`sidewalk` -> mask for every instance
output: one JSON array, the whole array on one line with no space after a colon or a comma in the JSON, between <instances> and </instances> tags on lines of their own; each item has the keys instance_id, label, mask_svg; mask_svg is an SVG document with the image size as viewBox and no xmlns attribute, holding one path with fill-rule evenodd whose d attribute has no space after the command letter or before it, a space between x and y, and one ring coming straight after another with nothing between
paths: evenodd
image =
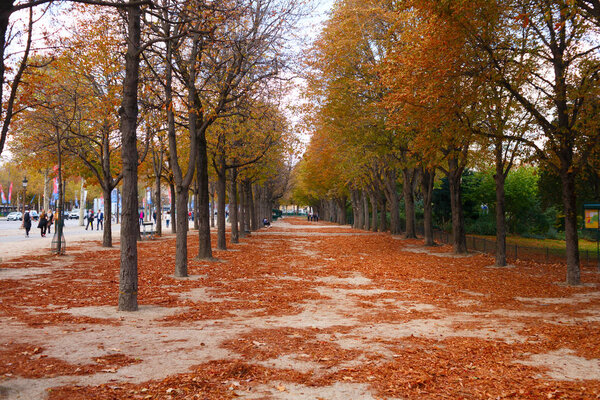
<instances>
[{"instance_id":1,"label":"sidewalk","mask_svg":"<svg viewBox=\"0 0 600 400\"><path fill-rule=\"evenodd\" d=\"M7 221L3 218L0 222L0 265L5 261L17 258L24 255L41 255L46 254L50 255L51 242L55 231L55 226L52 227L52 232L45 237L41 237L40 231L37 227L37 222L33 222L29 237L25 238L25 230L20 228L20 221ZM67 220L65 226L64 230L67 252L70 246L87 241L101 241L103 237L103 230L86 230L84 226L79 226L79 220ZM112 233L113 245L118 244L120 233L120 224L112 223ZM167 234L171 234L171 227L167 228L163 220L163 233ZM188 226L191 232L194 226L191 220Z\"/></svg>"},{"instance_id":2,"label":"sidewalk","mask_svg":"<svg viewBox=\"0 0 600 400\"><path fill-rule=\"evenodd\" d=\"M20 228L20 221L5 221L0 221L0 263L12 259L28 254L40 255L45 254L50 255L51 242L55 232L55 226L52 227L52 232L41 238L40 231L37 227L37 223L33 222L29 237L25 237L25 230ZM79 242L93 240L102 240L103 234L103 230L85 230L85 226L80 226L78 220L67 220L64 229L64 233L67 249L74 244ZM119 238L120 232L120 224L112 223L113 244Z\"/></svg>"}]
</instances>

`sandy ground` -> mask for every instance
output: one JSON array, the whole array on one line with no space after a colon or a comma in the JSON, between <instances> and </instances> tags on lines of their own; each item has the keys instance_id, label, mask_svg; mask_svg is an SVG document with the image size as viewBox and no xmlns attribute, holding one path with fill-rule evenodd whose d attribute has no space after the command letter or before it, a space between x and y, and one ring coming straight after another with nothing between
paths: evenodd
<instances>
[{"instance_id":1,"label":"sandy ground","mask_svg":"<svg viewBox=\"0 0 600 400\"><path fill-rule=\"evenodd\" d=\"M338 272L327 266L336 262L355 263L346 254L329 253L320 245L333 238L356 237L381 237L367 232L346 232L333 225L289 224L284 221L277 221L272 229L261 230L247 241L233 247L229 255L241 255L247 245L265 249L265 265L275 262L273 247L286 242L286 262L293 267L282 272L232 277L231 283L268 281L284 290L291 285L306 283L314 297L293 299L294 312L264 313L262 307L230 309L227 317L185 320L175 324L165 323L166 318L186 312L198 305L227 306L238 294L221 285L211 286L208 276L213 268L232 269L231 262L201 265L186 282L190 287L185 289L166 271L163 282L182 303L175 307L144 303L139 311L131 313L118 312L113 304L56 308L73 316L95 318L108 323L80 323L34 326L14 317L0 314L0 344L24 344L43 347L43 353L24 357L50 357L75 365L89 364L99 357L116 354L134 357L138 362L118 368L110 368L86 375L52 375L28 378L7 372L0 380L0 399L43 399L56 387L137 384L188 372L195 366L212 361L240 359L274 370L291 370L311 376L313 380L339 375L339 379L320 385L275 380L248 387L242 381L226 378L220 383L237 397L251 399L397 399L396 394L387 395L372 384L379 379L375 374L360 382L350 371L397 363L403 356L402 349L414 348L418 340L438 343L442 348L454 340L470 339L517 349L508 363L533 368L535 380L552 385L557 381L575 382L583 387L600 382L600 360L567 347L536 353L529 349L541 339L528 333L528 328L536 324L597 325L600 321L600 291L594 284L563 297L514 296L490 307L490 295L481 287L460 287L454 282L436 278L370 275L370 269L349 267ZM68 257L61 262L38 266L0 268L0 281L31 279L42 286L50 283L57 272L68 273L73 268ZM290 340L312 334L310 343L270 358L256 356L277 344L255 333L284 331ZM0 245L3 258L21 262L23 255L40 252L48 244L36 238L16 247ZM406 261L416 255L446 262L462 263L463 259L446 261L447 254L429 251L410 241L404 247ZM309 350L316 343L324 343L352 356L333 361L334 356L315 357ZM353 256L361 266L375 256L356 243ZM90 235L74 235L72 241L99 241L101 232ZM31 314L43 312L24 300L17 306ZM453 289L454 296L441 301L439 296L426 294ZM398 318L371 319L372 314L382 310ZM248 344L248 354L238 352L231 342ZM178 392L176 388L153 398L169 398ZM577 305L577 310L555 307ZM0 296L2 302L15 301ZM394 246L403 241L389 240ZM587 398L587 392L582 391L581 398Z\"/></svg>"}]
</instances>

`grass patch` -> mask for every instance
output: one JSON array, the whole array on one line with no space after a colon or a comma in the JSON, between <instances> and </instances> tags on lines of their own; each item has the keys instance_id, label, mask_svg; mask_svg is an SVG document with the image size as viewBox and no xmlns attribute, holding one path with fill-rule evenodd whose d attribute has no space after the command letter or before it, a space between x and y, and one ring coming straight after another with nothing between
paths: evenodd
<instances>
[{"instance_id":1,"label":"grass patch","mask_svg":"<svg viewBox=\"0 0 600 400\"><path fill-rule=\"evenodd\" d=\"M549 248L554 253L564 252L566 249L566 244L565 240L528 238L517 236L506 236L507 245L515 245L525 247L544 249ZM585 239L579 238L579 249L581 253L586 251L595 254L597 246L596 241L592 241ZM495 236L469 235L470 236L487 239L491 241L495 241Z\"/></svg>"}]
</instances>

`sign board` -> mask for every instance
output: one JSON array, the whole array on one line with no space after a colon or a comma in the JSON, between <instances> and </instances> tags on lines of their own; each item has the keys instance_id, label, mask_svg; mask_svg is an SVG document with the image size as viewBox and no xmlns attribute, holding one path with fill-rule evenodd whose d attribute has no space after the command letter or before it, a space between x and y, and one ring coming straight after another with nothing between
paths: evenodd
<instances>
[{"instance_id":1,"label":"sign board","mask_svg":"<svg viewBox=\"0 0 600 400\"><path fill-rule=\"evenodd\" d=\"M600 271L600 213L600 204L584 204L584 229L594 230L596 231L597 249L597 268L599 273Z\"/></svg>"},{"instance_id":2,"label":"sign board","mask_svg":"<svg viewBox=\"0 0 600 400\"><path fill-rule=\"evenodd\" d=\"M600 229L599 224L600 208L600 204L584 204L584 229L592 229L596 230Z\"/></svg>"}]
</instances>

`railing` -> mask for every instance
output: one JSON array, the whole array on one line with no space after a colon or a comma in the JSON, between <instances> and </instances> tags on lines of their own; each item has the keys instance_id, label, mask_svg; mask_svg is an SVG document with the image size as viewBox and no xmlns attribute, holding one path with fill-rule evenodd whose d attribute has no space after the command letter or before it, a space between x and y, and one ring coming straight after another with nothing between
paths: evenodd
<instances>
[{"instance_id":1,"label":"railing","mask_svg":"<svg viewBox=\"0 0 600 400\"><path fill-rule=\"evenodd\" d=\"M506 258L521 259L534 261L542 263L562 263L566 261L566 253L565 249L545 247L533 247L507 243L506 246ZM496 247L496 240L472 236L466 236L467 250L481 252L495 255ZM596 251L584 250L580 250L580 263L586 265L595 267L598 263L598 256ZM435 230L434 233L434 240L441 243L452 244L452 234L447 232Z\"/></svg>"}]
</instances>

